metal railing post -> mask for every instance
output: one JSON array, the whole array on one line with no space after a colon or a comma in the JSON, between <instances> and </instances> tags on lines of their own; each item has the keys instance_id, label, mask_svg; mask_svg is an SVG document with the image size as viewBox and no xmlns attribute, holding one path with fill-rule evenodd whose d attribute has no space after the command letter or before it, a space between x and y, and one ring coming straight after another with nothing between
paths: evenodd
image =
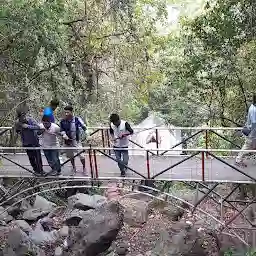
<instances>
[{"instance_id":1,"label":"metal railing post","mask_svg":"<svg viewBox=\"0 0 256 256\"><path fill-rule=\"evenodd\" d=\"M105 144L104 135L104 129L101 129L102 145L104 149L105 148ZM104 152L106 152L105 149Z\"/></svg>"},{"instance_id":2,"label":"metal railing post","mask_svg":"<svg viewBox=\"0 0 256 256\"><path fill-rule=\"evenodd\" d=\"M147 149L146 154L146 159L147 169L148 179L150 179L150 167L149 156L149 152Z\"/></svg>"},{"instance_id":3,"label":"metal railing post","mask_svg":"<svg viewBox=\"0 0 256 256\"><path fill-rule=\"evenodd\" d=\"M97 162L96 151L94 148L93 153L94 161L95 173L95 177L97 180L99 176L98 175L98 167Z\"/></svg>"},{"instance_id":4,"label":"metal railing post","mask_svg":"<svg viewBox=\"0 0 256 256\"><path fill-rule=\"evenodd\" d=\"M91 174L91 175L92 180L94 175L93 174L93 169L92 156L92 152L91 145L89 145L90 147L88 151L89 159L90 168Z\"/></svg>"},{"instance_id":5,"label":"metal railing post","mask_svg":"<svg viewBox=\"0 0 256 256\"><path fill-rule=\"evenodd\" d=\"M156 129L156 143L157 153L157 157L159 154L159 150L158 152L159 146L159 138L158 129Z\"/></svg>"},{"instance_id":6,"label":"metal railing post","mask_svg":"<svg viewBox=\"0 0 256 256\"><path fill-rule=\"evenodd\" d=\"M205 130L205 149L208 149L209 147L209 131L207 130ZM209 155L207 151L206 154L206 158L209 158Z\"/></svg>"},{"instance_id":7,"label":"metal railing post","mask_svg":"<svg viewBox=\"0 0 256 256\"><path fill-rule=\"evenodd\" d=\"M202 180L204 183L205 179L205 152L201 152L202 160L201 158L202 164Z\"/></svg>"},{"instance_id":8,"label":"metal railing post","mask_svg":"<svg viewBox=\"0 0 256 256\"><path fill-rule=\"evenodd\" d=\"M106 132L107 144L108 148L112 147L110 145L110 144L109 129L108 131L108 129L104 132ZM111 150L109 150L109 155L111 155Z\"/></svg>"}]
</instances>

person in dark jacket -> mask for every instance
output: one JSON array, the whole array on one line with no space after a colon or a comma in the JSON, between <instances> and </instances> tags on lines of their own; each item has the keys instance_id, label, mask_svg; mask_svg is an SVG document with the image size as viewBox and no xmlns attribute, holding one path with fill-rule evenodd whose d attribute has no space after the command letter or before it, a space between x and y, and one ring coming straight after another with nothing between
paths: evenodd
<instances>
[{"instance_id":1,"label":"person in dark jacket","mask_svg":"<svg viewBox=\"0 0 256 256\"><path fill-rule=\"evenodd\" d=\"M75 164L74 153L78 154L78 149L82 147L82 145L80 137L81 133L81 129L86 132L86 126L82 119L73 115L73 107L69 105L64 108L65 114L65 118L61 120L60 125L60 132L65 141L63 146L69 147L73 147L78 148L73 150L71 149L67 149L66 152L67 157L71 159L72 169L73 174L77 173L76 172L76 168ZM79 154L80 159L81 162L83 166L83 173L86 174L85 156L84 153L80 153L82 154Z\"/></svg>"},{"instance_id":2,"label":"person in dark jacket","mask_svg":"<svg viewBox=\"0 0 256 256\"><path fill-rule=\"evenodd\" d=\"M15 124L15 127L16 131L21 137L23 147L40 147L39 143L38 132L40 131L40 127L38 123L32 117L28 116L27 115L27 111L23 109L19 109L17 112L17 119L18 119ZM28 150L27 148L26 152L28 156L31 165L33 169L36 174L43 174L43 168L41 154L40 149L34 149Z\"/></svg>"}]
</instances>

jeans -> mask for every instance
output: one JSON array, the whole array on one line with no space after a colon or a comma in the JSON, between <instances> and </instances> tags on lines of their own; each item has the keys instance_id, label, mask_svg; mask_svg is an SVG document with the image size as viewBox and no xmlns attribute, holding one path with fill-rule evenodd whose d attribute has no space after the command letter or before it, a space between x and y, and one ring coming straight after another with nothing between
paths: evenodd
<instances>
[{"instance_id":1,"label":"jeans","mask_svg":"<svg viewBox=\"0 0 256 256\"><path fill-rule=\"evenodd\" d=\"M57 150L45 149L44 152L46 158L49 165L52 169L53 170L59 172L61 172L61 166L59 156L59 151Z\"/></svg>"},{"instance_id":2,"label":"jeans","mask_svg":"<svg viewBox=\"0 0 256 256\"><path fill-rule=\"evenodd\" d=\"M122 149L124 150L114 150L116 158L117 162L118 160L118 165L121 172L125 171L126 168L125 165L128 166L129 157L128 150L126 149Z\"/></svg>"},{"instance_id":3,"label":"jeans","mask_svg":"<svg viewBox=\"0 0 256 256\"><path fill-rule=\"evenodd\" d=\"M30 149L32 150L26 150L30 163L34 171L34 172L38 173L42 173L43 172L43 168L41 155L41 151L40 150L36 150ZM24 145L24 147L39 147L39 145Z\"/></svg>"}]
</instances>

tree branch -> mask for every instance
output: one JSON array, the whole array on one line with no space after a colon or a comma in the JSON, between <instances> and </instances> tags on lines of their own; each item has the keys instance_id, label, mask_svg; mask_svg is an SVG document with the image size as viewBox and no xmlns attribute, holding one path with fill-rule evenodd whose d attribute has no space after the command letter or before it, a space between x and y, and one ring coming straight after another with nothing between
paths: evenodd
<instances>
[{"instance_id":1,"label":"tree branch","mask_svg":"<svg viewBox=\"0 0 256 256\"><path fill-rule=\"evenodd\" d=\"M30 79L30 83L34 80L38 78L42 73L50 71L53 69L54 69L62 64L62 62L58 62L60 63L57 63L47 68L41 70L33 74L32 78Z\"/></svg>"}]
</instances>

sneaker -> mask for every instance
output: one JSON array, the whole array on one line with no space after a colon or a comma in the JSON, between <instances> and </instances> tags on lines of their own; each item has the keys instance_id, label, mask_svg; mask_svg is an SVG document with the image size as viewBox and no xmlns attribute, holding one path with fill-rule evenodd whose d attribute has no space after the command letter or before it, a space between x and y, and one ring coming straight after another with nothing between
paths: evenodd
<instances>
[{"instance_id":1,"label":"sneaker","mask_svg":"<svg viewBox=\"0 0 256 256\"><path fill-rule=\"evenodd\" d=\"M246 166L248 165L243 162L235 162L235 165L240 167L244 168L248 167Z\"/></svg>"},{"instance_id":2,"label":"sneaker","mask_svg":"<svg viewBox=\"0 0 256 256\"><path fill-rule=\"evenodd\" d=\"M83 173L84 176L88 176L87 170L88 169L84 168L82 173Z\"/></svg>"},{"instance_id":3,"label":"sneaker","mask_svg":"<svg viewBox=\"0 0 256 256\"><path fill-rule=\"evenodd\" d=\"M121 171L121 177L125 177L125 171Z\"/></svg>"},{"instance_id":4,"label":"sneaker","mask_svg":"<svg viewBox=\"0 0 256 256\"><path fill-rule=\"evenodd\" d=\"M71 168L71 176L74 176L76 174L77 170L75 168Z\"/></svg>"}]
</instances>

